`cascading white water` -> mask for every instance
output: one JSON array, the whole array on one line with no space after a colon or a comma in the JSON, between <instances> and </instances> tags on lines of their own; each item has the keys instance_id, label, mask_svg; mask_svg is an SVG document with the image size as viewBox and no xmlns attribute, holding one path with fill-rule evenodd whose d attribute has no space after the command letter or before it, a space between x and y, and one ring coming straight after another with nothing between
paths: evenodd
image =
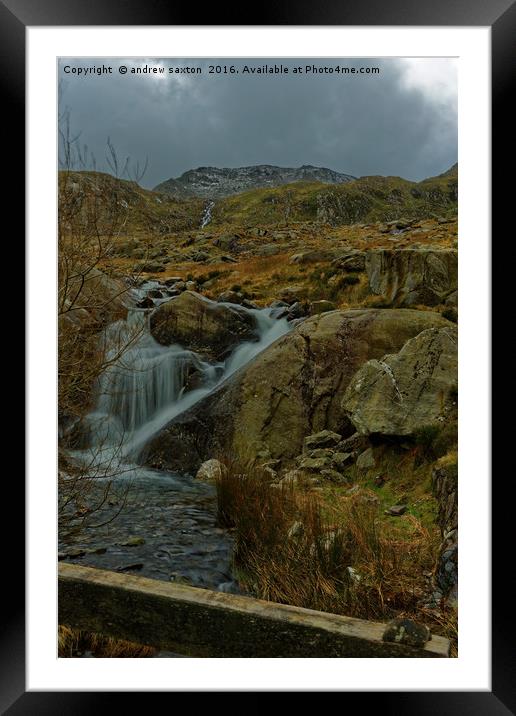
<instances>
[{"instance_id":1,"label":"cascading white water","mask_svg":"<svg viewBox=\"0 0 516 716\"><path fill-rule=\"evenodd\" d=\"M95 452L95 461L112 461L115 452L118 460L134 463L145 444L173 418L190 408L274 341L291 328L286 319L271 318L271 309L241 309L251 312L256 320L256 340L244 342L237 346L225 362L214 364L207 363L194 352L175 345L164 347L156 342L149 331L149 313L132 309L126 320L117 322L108 327L104 337L106 354L111 363L101 376L98 387L98 398L95 411L89 415L86 421L90 453Z\"/></svg>"},{"instance_id":2,"label":"cascading white water","mask_svg":"<svg viewBox=\"0 0 516 716\"><path fill-rule=\"evenodd\" d=\"M215 205L215 201L209 201L205 208L201 221L200 227L203 228L208 225L211 221L212 217L212 210Z\"/></svg>"},{"instance_id":3,"label":"cascading white water","mask_svg":"<svg viewBox=\"0 0 516 716\"><path fill-rule=\"evenodd\" d=\"M256 340L241 343L223 363L209 364L194 352L177 345L165 347L154 341L149 329L149 312L130 309L127 320L114 323L107 328L103 337L106 356L112 361L99 380L97 405L78 434L84 446L73 455L86 466L89 475L102 479L93 481L88 498L96 511L100 503L108 523L115 519L120 538L115 547L106 547L104 533L92 526L85 544L79 540L79 548L87 547L86 564L104 569L132 569L134 565L133 550L138 549L138 567L142 576L169 581L181 577L198 587L239 592L239 587L232 577L231 555L233 547L231 537L215 524L215 497L213 487L190 476L150 469L138 463L138 455L147 442L173 418L194 405L251 360L261 351L291 328L287 321L273 318L269 309L257 310L248 309L256 318ZM156 304L170 299L165 285L150 281L132 292L135 304L150 293ZM127 494L128 505L119 513L117 493L113 502L106 500L104 478L110 482L115 477L130 488ZM128 539L135 532L145 540L136 549ZM59 548L67 549L70 545L65 541Z\"/></svg>"}]
</instances>

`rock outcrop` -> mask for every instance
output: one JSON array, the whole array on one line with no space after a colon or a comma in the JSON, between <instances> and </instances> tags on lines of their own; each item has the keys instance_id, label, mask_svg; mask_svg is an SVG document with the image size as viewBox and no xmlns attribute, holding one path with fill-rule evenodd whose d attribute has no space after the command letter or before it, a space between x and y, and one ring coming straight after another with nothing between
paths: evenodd
<instances>
[{"instance_id":1,"label":"rock outcrop","mask_svg":"<svg viewBox=\"0 0 516 716\"><path fill-rule=\"evenodd\" d=\"M391 305L408 307L419 304L433 306L444 302L448 296L457 290L457 251L453 249L439 249L419 247L403 249L379 249L368 251L366 255L366 270L371 292L381 297Z\"/></svg>"},{"instance_id":2,"label":"rock outcrop","mask_svg":"<svg viewBox=\"0 0 516 716\"><path fill-rule=\"evenodd\" d=\"M151 315L150 324L152 336L163 345L177 343L188 349L193 350L216 360L222 359L239 343L244 340L252 340L255 336L256 321L253 314L236 305L232 306L214 302L192 291L184 291L181 295L162 305Z\"/></svg>"},{"instance_id":3,"label":"rock outcrop","mask_svg":"<svg viewBox=\"0 0 516 716\"><path fill-rule=\"evenodd\" d=\"M441 532L442 540L436 565L435 576L438 592L434 595L437 600L443 597L452 600L457 598L458 578L458 497L457 493L458 475L456 460L447 456L438 461L432 473L432 489L438 504L438 514L437 519Z\"/></svg>"},{"instance_id":4,"label":"rock outcrop","mask_svg":"<svg viewBox=\"0 0 516 716\"><path fill-rule=\"evenodd\" d=\"M354 374L366 361L400 349L408 340L426 329L450 324L437 313L403 310L356 309L345 311L335 311L308 318L288 334L279 339L191 409L171 421L147 446L145 457L147 464L161 464L171 469L196 470L202 462L218 454L247 458L259 455L290 460L301 453L305 436L327 429L345 437L355 432L341 405L345 391Z\"/></svg>"},{"instance_id":5,"label":"rock outcrop","mask_svg":"<svg viewBox=\"0 0 516 716\"><path fill-rule=\"evenodd\" d=\"M408 341L397 354L386 355L382 358L369 360L355 375L348 386L343 399L342 406L359 433L367 435L402 436L412 435L425 426L442 422L451 408L451 401L457 386L457 328L449 323L447 327L427 329Z\"/></svg>"}]
</instances>

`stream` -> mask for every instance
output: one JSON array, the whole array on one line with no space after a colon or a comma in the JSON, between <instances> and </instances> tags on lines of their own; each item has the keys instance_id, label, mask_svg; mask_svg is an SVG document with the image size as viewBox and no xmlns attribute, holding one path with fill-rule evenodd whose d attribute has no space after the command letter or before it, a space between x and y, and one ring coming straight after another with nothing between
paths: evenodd
<instances>
[{"instance_id":1,"label":"stream","mask_svg":"<svg viewBox=\"0 0 516 716\"><path fill-rule=\"evenodd\" d=\"M173 418L191 407L291 328L287 320L273 318L273 309L244 309L255 315L257 340L241 342L224 362L209 363L197 354L178 345L162 346L154 340L149 329L150 310L136 308L137 302L151 294L156 305L174 298L167 295L165 287L157 281L148 281L138 288L132 289L127 319L108 325L103 337L107 354L112 361L99 380L95 410L88 415L81 430L82 438L81 448L72 453L74 459L86 464L92 476L110 473L114 478L97 477L84 500L84 511L99 505L76 536L61 535L59 541L59 559L105 569L137 574L150 578L178 582L225 592L239 592L231 571L233 544L231 534L216 525L216 496L214 486L195 480L192 475L155 470L140 464L139 457L146 443Z\"/></svg>"}]
</instances>

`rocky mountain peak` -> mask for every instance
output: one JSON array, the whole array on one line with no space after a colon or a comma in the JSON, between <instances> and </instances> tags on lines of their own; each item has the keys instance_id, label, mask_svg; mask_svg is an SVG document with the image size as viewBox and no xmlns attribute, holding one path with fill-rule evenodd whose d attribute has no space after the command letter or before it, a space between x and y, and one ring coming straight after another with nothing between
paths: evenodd
<instances>
[{"instance_id":1,"label":"rocky mountain peak","mask_svg":"<svg viewBox=\"0 0 516 716\"><path fill-rule=\"evenodd\" d=\"M327 168L308 165L303 165L297 168L288 168L265 164L235 168L201 167L184 172L180 177L168 179L154 187L154 191L165 193L177 197L183 197L194 196L211 199L224 197L259 188L273 188L286 184L301 181L321 182L327 184L340 184L355 180L354 176L338 172Z\"/></svg>"}]
</instances>

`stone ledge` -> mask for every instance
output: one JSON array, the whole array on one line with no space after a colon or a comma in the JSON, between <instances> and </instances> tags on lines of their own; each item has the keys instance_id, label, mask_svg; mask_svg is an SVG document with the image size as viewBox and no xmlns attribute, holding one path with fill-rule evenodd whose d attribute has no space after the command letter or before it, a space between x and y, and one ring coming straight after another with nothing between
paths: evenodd
<instances>
[{"instance_id":1,"label":"stone ledge","mask_svg":"<svg viewBox=\"0 0 516 716\"><path fill-rule=\"evenodd\" d=\"M58 567L59 587L59 623L75 628L102 633L190 656L205 657L349 657L392 657L396 658L431 657L447 657L449 653L449 640L435 635L421 648L399 643L386 642L382 640L387 625L234 595L70 564L60 563Z\"/></svg>"}]
</instances>

